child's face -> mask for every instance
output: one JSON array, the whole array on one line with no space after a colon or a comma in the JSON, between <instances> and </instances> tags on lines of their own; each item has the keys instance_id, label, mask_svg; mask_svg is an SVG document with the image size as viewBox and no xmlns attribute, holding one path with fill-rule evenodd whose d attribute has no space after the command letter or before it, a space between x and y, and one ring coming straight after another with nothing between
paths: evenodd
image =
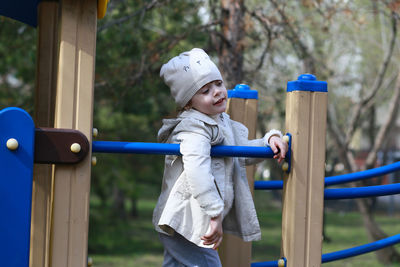
<instances>
[{"instance_id":1,"label":"child's face","mask_svg":"<svg viewBox=\"0 0 400 267\"><path fill-rule=\"evenodd\" d=\"M205 85L200 89L197 92L191 99L191 106L195 109L199 111L208 115L214 115L219 114L225 111L227 102L227 91L224 84L222 80L217 80L209 83Z\"/></svg>"}]
</instances>

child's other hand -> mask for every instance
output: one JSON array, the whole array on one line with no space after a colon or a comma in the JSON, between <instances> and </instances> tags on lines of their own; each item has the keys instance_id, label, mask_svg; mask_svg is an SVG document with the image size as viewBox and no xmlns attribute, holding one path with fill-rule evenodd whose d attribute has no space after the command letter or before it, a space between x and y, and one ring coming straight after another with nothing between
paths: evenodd
<instances>
[{"instance_id":1,"label":"child's other hand","mask_svg":"<svg viewBox=\"0 0 400 267\"><path fill-rule=\"evenodd\" d=\"M284 159L286 155L288 148L288 144L279 137L274 135L270 137L269 142L271 148L274 153L275 154L273 158L278 160L278 163L281 163Z\"/></svg>"},{"instance_id":2,"label":"child's other hand","mask_svg":"<svg viewBox=\"0 0 400 267\"><path fill-rule=\"evenodd\" d=\"M211 218L210 225L210 229L209 233L208 233L201 238L204 242L202 243L205 245L210 245L214 244L213 249L217 249L221 243L223 238L222 219L222 214L218 216L213 218Z\"/></svg>"}]
</instances>

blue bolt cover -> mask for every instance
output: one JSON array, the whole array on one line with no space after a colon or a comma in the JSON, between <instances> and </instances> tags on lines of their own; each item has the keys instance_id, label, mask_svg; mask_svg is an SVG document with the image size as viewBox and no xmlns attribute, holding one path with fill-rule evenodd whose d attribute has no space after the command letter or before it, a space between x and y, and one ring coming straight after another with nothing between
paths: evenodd
<instances>
[{"instance_id":1,"label":"blue bolt cover","mask_svg":"<svg viewBox=\"0 0 400 267\"><path fill-rule=\"evenodd\" d=\"M291 81L287 82L287 92L298 91L302 91L323 92L327 92L327 82L325 81L318 81L314 75L310 74L303 74L297 77L299 78L295 81Z\"/></svg>"},{"instance_id":2,"label":"blue bolt cover","mask_svg":"<svg viewBox=\"0 0 400 267\"><path fill-rule=\"evenodd\" d=\"M237 84L234 89L230 90L228 90L228 98L233 98L252 99L258 99L258 91L256 90L252 90L251 91L250 86L243 84Z\"/></svg>"}]
</instances>

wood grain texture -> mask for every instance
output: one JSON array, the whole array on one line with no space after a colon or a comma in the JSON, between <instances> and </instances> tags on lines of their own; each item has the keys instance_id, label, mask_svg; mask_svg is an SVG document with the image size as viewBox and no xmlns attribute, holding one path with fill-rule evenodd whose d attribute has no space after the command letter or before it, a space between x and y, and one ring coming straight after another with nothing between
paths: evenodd
<instances>
[{"instance_id":1,"label":"wood grain texture","mask_svg":"<svg viewBox=\"0 0 400 267\"><path fill-rule=\"evenodd\" d=\"M54 127L56 88L58 61L58 16L59 6L57 1L41 1L38 5L38 32L37 55L36 81L35 90L35 107L34 118L36 127ZM53 178L53 165L34 165L33 179L32 198L31 236L30 245L30 267L49 267L50 245L50 232L52 212L53 192L54 179Z\"/></svg>"},{"instance_id":2,"label":"wood grain texture","mask_svg":"<svg viewBox=\"0 0 400 267\"><path fill-rule=\"evenodd\" d=\"M95 55L97 14L97 0L61 0L59 67L57 83L56 111L55 116L55 127L59 128L74 129L81 131L91 143ZM51 233L51 267L82 267L87 265L87 252L89 205L91 158L90 153L81 163L71 166L56 165L54 172L55 179L54 198L53 225Z\"/></svg>"},{"instance_id":3,"label":"wood grain texture","mask_svg":"<svg viewBox=\"0 0 400 267\"><path fill-rule=\"evenodd\" d=\"M289 175L285 177L283 193L282 238L282 256L287 258L288 262L288 267L313 267L321 265L323 208L323 200L325 157L327 94L322 92L293 91L287 94L286 111L286 131L292 134L292 169Z\"/></svg>"},{"instance_id":4,"label":"wood grain texture","mask_svg":"<svg viewBox=\"0 0 400 267\"><path fill-rule=\"evenodd\" d=\"M223 267L237 267L250 266L251 262L252 246L252 242L245 242L241 239L235 236L228 234L224 234L222 243L219 249L219 253ZM249 129L249 139L254 139L256 135L257 109L258 100L254 99L248 99L230 98L227 107L227 112L233 120L243 123ZM246 166L246 173L250 188L253 194L254 182L255 166Z\"/></svg>"}]
</instances>

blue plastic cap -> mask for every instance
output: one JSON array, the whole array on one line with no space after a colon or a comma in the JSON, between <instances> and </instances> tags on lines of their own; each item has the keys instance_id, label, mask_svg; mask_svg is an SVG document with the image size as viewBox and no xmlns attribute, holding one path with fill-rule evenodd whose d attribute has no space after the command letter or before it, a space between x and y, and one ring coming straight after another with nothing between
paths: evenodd
<instances>
[{"instance_id":1,"label":"blue plastic cap","mask_svg":"<svg viewBox=\"0 0 400 267\"><path fill-rule=\"evenodd\" d=\"M243 84L237 84L234 89L230 90L228 90L228 98L232 98L251 99L258 99L258 91L256 90L252 90L251 91L250 86Z\"/></svg>"},{"instance_id":2,"label":"blue plastic cap","mask_svg":"<svg viewBox=\"0 0 400 267\"><path fill-rule=\"evenodd\" d=\"M310 74L303 74L297 77L299 78L295 81L289 81L287 84L287 92L298 91L302 91L323 92L327 92L327 82L325 81L318 81L314 75Z\"/></svg>"}]
</instances>

